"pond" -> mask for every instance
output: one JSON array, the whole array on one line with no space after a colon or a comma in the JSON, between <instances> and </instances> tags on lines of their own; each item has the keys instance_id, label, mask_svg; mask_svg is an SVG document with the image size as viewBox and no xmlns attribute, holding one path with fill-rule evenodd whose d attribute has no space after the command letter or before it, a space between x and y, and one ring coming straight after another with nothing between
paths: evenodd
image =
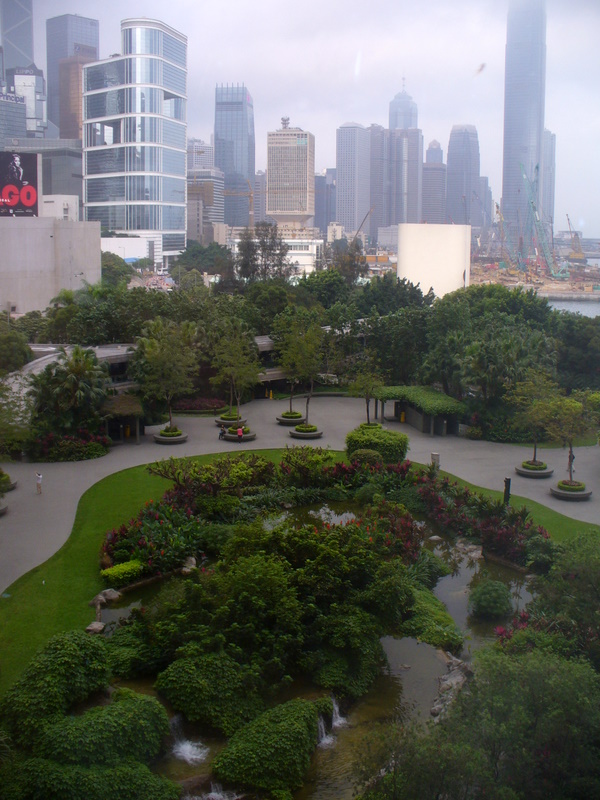
<instances>
[{"instance_id":1,"label":"pond","mask_svg":"<svg viewBox=\"0 0 600 800\"><path fill-rule=\"evenodd\" d=\"M346 711L316 750L303 788L294 794L295 800L350 800L353 795L352 765L364 742L365 733L376 723L388 721L406 710L421 721L426 722L438 691L438 680L447 670L446 661L439 650L410 638L385 637L382 642L390 666L375 682L368 693ZM494 638L495 623L484 623L474 620L468 613L469 589L484 578L499 580L510 588L514 612L521 611L531 598L528 577L518 570L482 559L477 548L451 540L429 529L430 537L426 545L449 565L451 572L437 583L434 593L447 607L456 624L466 635L461 659L469 660L477 649ZM172 720L172 741L170 751L156 767L157 772L179 782L194 777L207 780L206 794L188 794L187 798L235 798L234 794L224 792L217 786L210 787L210 763L226 743L223 737L206 735L206 730L185 721L168 709ZM352 520L356 512L346 504L333 504L297 509L271 518L264 524L273 525L291 516L299 523L313 523L316 517L331 524ZM109 622L127 614L131 608L149 603L162 587L158 582L126 595L119 605L103 610L103 621ZM281 698L281 702L294 697L314 698L322 693L310 686L296 681ZM154 693L150 681L121 682L141 692Z\"/></svg>"}]
</instances>

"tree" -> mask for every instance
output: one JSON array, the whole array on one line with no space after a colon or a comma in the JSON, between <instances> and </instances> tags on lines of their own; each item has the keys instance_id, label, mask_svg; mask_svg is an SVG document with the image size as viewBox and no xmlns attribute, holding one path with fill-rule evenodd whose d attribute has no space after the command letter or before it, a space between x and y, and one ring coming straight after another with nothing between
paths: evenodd
<instances>
[{"instance_id":1,"label":"tree","mask_svg":"<svg viewBox=\"0 0 600 800\"><path fill-rule=\"evenodd\" d=\"M131 278L136 272L124 259L113 253L109 252L103 252L101 259L102 283L107 286L116 287L122 283L127 284Z\"/></svg>"},{"instance_id":2,"label":"tree","mask_svg":"<svg viewBox=\"0 0 600 800\"><path fill-rule=\"evenodd\" d=\"M0 378L0 456L9 457L16 452L20 453L27 436L32 410L31 399L26 390L26 379L22 376L13 376L9 381Z\"/></svg>"},{"instance_id":3,"label":"tree","mask_svg":"<svg viewBox=\"0 0 600 800\"><path fill-rule=\"evenodd\" d=\"M75 346L68 352L61 347L57 361L46 366L42 372L31 376L30 396L33 401L33 421L40 429L55 432L72 432L84 427L98 428L100 420L100 409L106 396L106 387L108 376L107 365L99 363L94 351Z\"/></svg>"},{"instance_id":4,"label":"tree","mask_svg":"<svg viewBox=\"0 0 600 800\"><path fill-rule=\"evenodd\" d=\"M130 374L139 384L145 400L159 399L165 402L169 417L169 428L173 429L172 416L172 401L177 396L189 393L193 387L192 377L197 368L197 361L194 347L196 328L193 323L185 322L178 324L158 317L146 327L137 343L137 348L130 362Z\"/></svg>"},{"instance_id":5,"label":"tree","mask_svg":"<svg viewBox=\"0 0 600 800\"><path fill-rule=\"evenodd\" d=\"M537 461L537 445L540 438L546 431L546 424L548 413L548 401L557 396L559 392L558 384L551 378L549 373L539 369L530 369L523 380L519 381L507 392L505 399L518 410L514 420L532 434L534 447L532 460L528 463L535 465L542 463Z\"/></svg>"},{"instance_id":6,"label":"tree","mask_svg":"<svg viewBox=\"0 0 600 800\"><path fill-rule=\"evenodd\" d=\"M367 424L370 424L370 402L377 392L384 384L371 359L367 356L349 386L349 392L352 397L361 397L365 398L366 408Z\"/></svg>"},{"instance_id":7,"label":"tree","mask_svg":"<svg viewBox=\"0 0 600 800\"><path fill-rule=\"evenodd\" d=\"M306 402L306 424L308 424L309 405L314 387L314 381L321 368L322 358L322 348L324 333L321 326L312 313L298 309L288 309L285 313L278 316L274 322L274 331L275 351L278 362L285 374L290 386L290 411L294 410L292 406L294 387L298 382L306 382L309 386Z\"/></svg>"},{"instance_id":8,"label":"tree","mask_svg":"<svg viewBox=\"0 0 600 800\"><path fill-rule=\"evenodd\" d=\"M244 392L255 386L258 381L261 366L258 356L258 351L253 336L244 323L234 319L230 319L225 327L224 333L216 344L212 364L216 371L215 376L211 378L211 383L218 386L228 385L230 390L230 413L233 406L233 399L236 398L237 420L240 420L240 405Z\"/></svg>"},{"instance_id":9,"label":"tree","mask_svg":"<svg viewBox=\"0 0 600 800\"><path fill-rule=\"evenodd\" d=\"M359 276L363 275L366 271L366 261L363 254L361 241L356 237L345 249L341 248L335 250L333 256L333 267L338 270L348 285L351 286L355 284Z\"/></svg>"},{"instance_id":10,"label":"tree","mask_svg":"<svg viewBox=\"0 0 600 800\"><path fill-rule=\"evenodd\" d=\"M568 397L556 396L546 403L545 428L552 439L568 446L568 464L569 482L573 484L573 464L574 460L573 445L576 438L591 433L598 426L598 420L590 405L588 393L582 392L577 392Z\"/></svg>"},{"instance_id":11,"label":"tree","mask_svg":"<svg viewBox=\"0 0 600 800\"><path fill-rule=\"evenodd\" d=\"M19 332L5 325L0 326L0 327L0 375L5 372L12 372L18 370L32 359L33 355L24 336Z\"/></svg>"}]
</instances>

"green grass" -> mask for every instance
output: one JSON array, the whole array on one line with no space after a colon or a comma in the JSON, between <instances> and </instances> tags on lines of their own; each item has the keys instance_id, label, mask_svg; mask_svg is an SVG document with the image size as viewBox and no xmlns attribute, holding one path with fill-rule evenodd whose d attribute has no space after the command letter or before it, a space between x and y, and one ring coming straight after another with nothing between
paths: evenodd
<instances>
[{"instance_id":1,"label":"green grass","mask_svg":"<svg viewBox=\"0 0 600 800\"><path fill-rule=\"evenodd\" d=\"M126 521L136 514L146 500L159 498L168 486L167 482L148 473L145 467L140 466L113 474L95 484L80 499L71 536L62 548L46 562L20 578L7 589L8 598L0 598L0 696L4 694L20 674L33 655L57 632L86 627L94 618L94 611L87 603L103 588L99 576L99 553L106 531ZM557 541L564 541L583 531L600 531L599 526L573 520L525 498L513 496L510 503L515 506L528 505L535 522L544 526ZM277 464L281 458L282 449L253 451ZM489 496L499 498L503 493L478 487L448 475L460 483ZM198 461L210 461L215 455L198 456ZM334 458L343 458L343 453L333 451Z\"/></svg>"}]
</instances>

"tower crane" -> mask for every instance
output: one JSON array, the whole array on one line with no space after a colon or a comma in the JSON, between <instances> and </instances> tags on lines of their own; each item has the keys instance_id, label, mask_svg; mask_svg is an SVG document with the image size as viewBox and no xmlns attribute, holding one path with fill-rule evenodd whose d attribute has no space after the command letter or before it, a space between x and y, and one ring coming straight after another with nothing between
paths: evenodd
<instances>
[{"instance_id":1,"label":"tower crane","mask_svg":"<svg viewBox=\"0 0 600 800\"><path fill-rule=\"evenodd\" d=\"M554 279L565 280L569 278L569 272L565 265L559 265L553 252L549 245L544 227L539 215L537 208L534 194L531 183L527 175L523 164L520 164L521 173L527 191L528 201L531 208L534 225L538 241L542 251L542 255L544 263L548 272Z\"/></svg>"},{"instance_id":2,"label":"tower crane","mask_svg":"<svg viewBox=\"0 0 600 800\"><path fill-rule=\"evenodd\" d=\"M570 219L568 214L566 214L571 240L571 251L568 256L568 260L583 264L587 264L587 259L583 251L579 235L576 231L573 230Z\"/></svg>"}]
</instances>

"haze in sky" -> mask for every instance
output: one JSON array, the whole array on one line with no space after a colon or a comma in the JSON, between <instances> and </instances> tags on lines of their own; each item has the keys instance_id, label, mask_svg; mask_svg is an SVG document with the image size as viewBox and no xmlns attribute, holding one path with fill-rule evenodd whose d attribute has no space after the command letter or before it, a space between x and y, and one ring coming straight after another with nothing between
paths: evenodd
<instances>
[{"instance_id":1,"label":"haze in sky","mask_svg":"<svg viewBox=\"0 0 600 800\"><path fill-rule=\"evenodd\" d=\"M345 0L308 0L283 6L279 0L230 0L223 4L183 0L38 0L34 0L36 63L45 70L45 19L68 12L100 19L100 57L120 52L120 19L143 16L161 20L188 35L188 135L210 140L214 122L214 92L216 83L245 83L254 100L257 170L266 168L266 132L279 129L282 115L316 136L316 171L335 166L336 129L346 121L387 126L389 102L404 85L417 104L425 150L432 139L440 141L446 161L449 134L454 124L474 124L478 130L481 158L481 174L489 177L495 202L501 197L505 46L508 0L429 0L424 4L408 0L371 0L366 4ZM600 0L547 0L546 127L556 134L556 178L555 231L567 229L566 214L585 237L600 237Z\"/></svg>"}]
</instances>

